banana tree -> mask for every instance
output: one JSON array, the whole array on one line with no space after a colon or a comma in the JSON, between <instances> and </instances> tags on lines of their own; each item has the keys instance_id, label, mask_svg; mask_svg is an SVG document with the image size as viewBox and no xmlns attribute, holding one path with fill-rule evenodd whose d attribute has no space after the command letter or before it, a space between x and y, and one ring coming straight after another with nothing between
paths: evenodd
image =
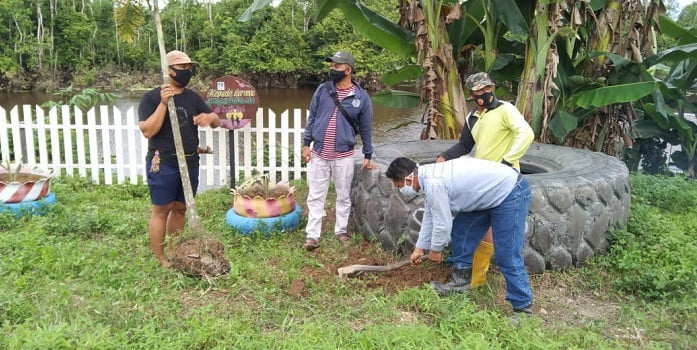
<instances>
[{"instance_id":1,"label":"banana tree","mask_svg":"<svg viewBox=\"0 0 697 350\"><path fill-rule=\"evenodd\" d=\"M695 89L695 81L697 77L697 28L683 28L663 15L659 21L663 33L678 40L678 46L665 50L647 58L644 63L654 72L660 88L655 90L652 95L653 101L641 105L648 118L636 122L636 127L639 137L649 138L653 137L665 139L674 144L680 144L681 150L677 151L670 155L674 164L685 170L690 177L697 177L697 121L694 116L697 112L697 105L687 99L687 92ZM673 63L671 68L666 63Z\"/></svg>"},{"instance_id":2,"label":"banana tree","mask_svg":"<svg viewBox=\"0 0 697 350\"><path fill-rule=\"evenodd\" d=\"M631 64L619 64L618 56L640 64L644 57L651 55L655 52L655 37L654 28L661 13L666 12L662 0L654 0L647 2L639 0L607 0L589 2L581 14L582 25L575 33L587 35L583 51L569 48L566 52L578 52L579 56L570 58L584 66L582 75L592 81L603 81L606 87L617 86L615 91L632 93L618 85L629 83L638 83L635 71L632 75L618 74L624 69L643 69ZM568 135L566 145L578 148L586 148L611 154L621 153L625 147L632 147L631 125L635 118L631 103L620 99L614 103L605 105L589 117L579 121L579 126ZM640 90L647 89L648 84L633 86ZM597 90L598 94L607 93L607 90ZM607 52L616 55L595 54Z\"/></svg>"}]
</instances>

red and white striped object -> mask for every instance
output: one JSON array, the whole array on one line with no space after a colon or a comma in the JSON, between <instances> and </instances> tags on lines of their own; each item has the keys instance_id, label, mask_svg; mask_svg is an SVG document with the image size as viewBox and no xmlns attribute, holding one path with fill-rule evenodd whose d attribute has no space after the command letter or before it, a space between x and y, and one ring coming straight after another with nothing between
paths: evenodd
<instances>
[{"instance_id":1,"label":"red and white striped object","mask_svg":"<svg viewBox=\"0 0 697 350\"><path fill-rule=\"evenodd\" d=\"M50 192L50 173L41 172L27 166L23 166L19 172L25 174L30 174L40 176L42 177L36 181L29 181L22 183L14 181L15 182L0 182L0 203L5 204L18 203L35 201L44 197ZM0 168L0 174L7 173L6 169Z\"/></svg>"}]
</instances>

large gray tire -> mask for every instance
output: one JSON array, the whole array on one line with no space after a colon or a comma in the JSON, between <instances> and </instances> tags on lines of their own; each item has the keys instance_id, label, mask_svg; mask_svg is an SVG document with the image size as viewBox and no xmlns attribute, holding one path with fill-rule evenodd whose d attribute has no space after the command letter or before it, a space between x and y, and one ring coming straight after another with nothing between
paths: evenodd
<instances>
[{"instance_id":1,"label":"large gray tire","mask_svg":"<svg viewBox=\"0 0 697 350\"><path fill-rule=\"evenodd\" d=\"M562 269L582 263L599 252L605 251L607 247L607 233L610 228L625 225L629 217L630 205L629 173L627 167L619 160L601 153L545 144L533 144L521 161L521 170L532 186L532 199L528 217L524 257L529 273L540 273L547 269ZM383 173L393 159L401 156L410 158L420 163L433 162L438 154L452 145L454 141L412 141L392 143L378 146L372 161L380 166L379 170L361 170L357 163L352 188L352 199L353 205L350 224L356 231L379 241L384 249L410 253L418 236L420 216L423 203L422 195L406 202Z\"/></svg>"}]
</instances>

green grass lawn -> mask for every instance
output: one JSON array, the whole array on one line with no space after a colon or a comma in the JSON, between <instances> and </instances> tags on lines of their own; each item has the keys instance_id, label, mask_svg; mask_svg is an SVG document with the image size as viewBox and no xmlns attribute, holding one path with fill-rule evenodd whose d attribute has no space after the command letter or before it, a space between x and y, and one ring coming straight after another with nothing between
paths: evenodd
<instances>
[{"instance_id":1,"label":"green grass lawn","mask_svg":"<svg viewBox=\"0 0 697 350\"><path fill-rule=\"evenodd\" d=\"M531 276L539 313L513 326L509 321L510 307L501 301L503 285L500 275L493 273L488 286L466 294L442 299L425 285L392 292L368 287L370 279L311 278L306 271L325 269L328 260L341 262L341 249L328 239L320 254L308 253L300 249L304 235L302 230L284 234L240 236L224 225L225 213L231 206L228 189L206 191L197 197L199 213L207 230L226 245L232 268L229 275L210 280L188 277L170 269L162 269L151 255L147 233L149 202L147 187L130 185L94 186L81 179L60 179L52 186L59 202L47 216L15 219L7 215L0 215L0 349L363 349L582 349L631 348L686 349L697 345L697 312L695 272L697 265L697 182L691 180L633 175L632 219L626 229L613 232L611 252L578 269ZM290 292L298 281L302 284L302 293ZM306 191L303 183L297 183L300 199ZM352 244L372 244L354 236Z\"/></svg>"}]
</instances>

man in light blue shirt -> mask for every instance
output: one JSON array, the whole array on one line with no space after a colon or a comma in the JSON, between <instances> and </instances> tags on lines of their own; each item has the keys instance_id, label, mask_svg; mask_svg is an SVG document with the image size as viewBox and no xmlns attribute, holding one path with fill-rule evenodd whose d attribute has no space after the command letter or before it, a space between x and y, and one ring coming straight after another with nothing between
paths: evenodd
<instances>
[{"instance_id":1,"label":"man in light blue shirt","mask_svg":"<svg viewBox=\"0 0 697 350\"><path fill-rule=\"evenodd\" d=\"M419 166L409 158L397 158L390 165L385 174L406 198L422 192L424 196L424 214L416 246L410 257L413 263L418 263L428 249L430 261L442 262L442 252L450 239L453 268L450 281L444 284L432 281L432 287L442 295L469 291L472 272L472 260L474 252L488 228L492 226L495 249L495 260L506 281L507 299L512 305L515 312L531 313L533 297L522 255L525 238L526 219L530 203L531 191L527 180L511 167L495 162L473 158L460 158L444 162Z\"/></svg>"}]
</instances>

